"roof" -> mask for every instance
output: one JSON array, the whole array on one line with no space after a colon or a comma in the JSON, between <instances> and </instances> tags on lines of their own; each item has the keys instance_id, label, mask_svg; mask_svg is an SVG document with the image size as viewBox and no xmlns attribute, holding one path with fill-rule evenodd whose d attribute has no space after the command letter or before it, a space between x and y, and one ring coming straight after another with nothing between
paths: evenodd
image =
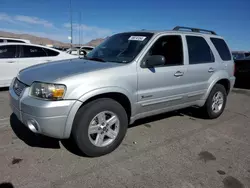
<instances>
[{"instance_id":1,"label":"roof","mask_svg":"<svg viewBox=\"0 0 250 188\"><path fill-rule=\"evenodd\" d=\"M142 32L156 34L172 33L186 34L199 35L207 35L211 37L211 36L220 38L220 35L217 35L205 33L194 32L186 31L181 31L165 30L139 30L135 31L129 31L132 32L144 33Z\"/></svg>"},{"instance_id":2,"label":"roof","mask_svg":"<svg viewBox=\"0 0 250 188\"><path fill-rule=\"evenodd\" d=\"M4 37L0 36L0 39L13 40L17 40L21 41L30 42L30 40L18 38L12 37Z\"/></svg>"},{"instance_id":3,"label":"roof","mask_svg":"<svg viewBox=\"0 0 250 188\"><path fill-rule=\"evenodd\" d=\"M13 45L20 45L31 46L44 48L59 52L61 53L61 51L54 48L49 47L41 45L28 43L0 43L0 46Z\"/></svg>"},{"instance_id":4,"label":"roof","mask_svg":"<svg viewBox=\"0 0 250 188\"><path fill-rule=\"evenodd\" d=\"M186 27L178 26L176 27L171 30L148 30L144 29L135 31L130 31L133 32L137 32L144 33L142 32L149 33L157 34L172 33L186 34L199 35L205 35L212 36L220 38L221 37L214 32L215 31L209 30L196 28ZM188 30L190 31L187 31Z\"/></svg>"}]
</instances>

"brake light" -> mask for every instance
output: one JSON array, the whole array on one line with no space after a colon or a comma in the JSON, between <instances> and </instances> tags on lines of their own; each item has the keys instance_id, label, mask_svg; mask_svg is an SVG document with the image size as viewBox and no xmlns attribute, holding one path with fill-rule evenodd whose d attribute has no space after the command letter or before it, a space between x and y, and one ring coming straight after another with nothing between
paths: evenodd
<instances>
[{"instance_id":1,"label":"brake light","mask_svg":"<svg viewBox=\"0 0 250 188\"><path fill-rule=\"evenodd\" d=\"M236 69L236 65L234 61L234 67L233 74L235 77Z\"/></svg>"}]
</instances>

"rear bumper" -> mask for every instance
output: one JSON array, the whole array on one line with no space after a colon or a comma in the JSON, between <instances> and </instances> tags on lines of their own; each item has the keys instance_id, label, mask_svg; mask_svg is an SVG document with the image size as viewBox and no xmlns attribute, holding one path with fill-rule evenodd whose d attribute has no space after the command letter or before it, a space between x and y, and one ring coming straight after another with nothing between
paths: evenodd
<instances>
[{"instance_id":1,"label":"rear bumper","mask_svg":"<svg viewBox=\"0 0 250 188\"><path fill-rule=\"evenodd\" d=\"M14 113L20 121L32 131L41 134L55 138L63 139L69 137L69 133L65 134L66 125L69 124L68 119L74 119L71 117L69 118L70 111L76 102L75 100L50 101L39 100L29 96L29 88L25 88L21 95L17 96L13 89L11 84L9 91L10 99L10 105ZM72 120L71 122L70 126L72 126Z\"/></svg>"},{"instance_id":2,"label":"rear bumper","mask_svg":"<svg viewBox=\"0 0 250 188\"><path fill-rule=\"evenodd\" d=\"M234 77L230 77L230 90L231 92L234 87L236 78L237 77L232 76Z\"/></svg>"}]
</instances>

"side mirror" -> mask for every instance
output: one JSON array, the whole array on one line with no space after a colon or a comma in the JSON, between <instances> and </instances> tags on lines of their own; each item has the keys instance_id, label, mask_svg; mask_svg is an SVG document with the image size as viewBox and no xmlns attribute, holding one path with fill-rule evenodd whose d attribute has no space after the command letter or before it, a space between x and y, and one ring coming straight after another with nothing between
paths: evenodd
<instances>
[{"instance_id":1,"label":"side mirror","mask_svg":"<svg viewBox=\"0 0 250 188\"><path fill-rule=\"evenodd\" d=\"M146 68L151 68L159 66L163 66L164 65L166 61L164 56L160 55L154 55L149 57L148 57L144 63L143 62L143 67Z\"/></svg>"}]
</instances>

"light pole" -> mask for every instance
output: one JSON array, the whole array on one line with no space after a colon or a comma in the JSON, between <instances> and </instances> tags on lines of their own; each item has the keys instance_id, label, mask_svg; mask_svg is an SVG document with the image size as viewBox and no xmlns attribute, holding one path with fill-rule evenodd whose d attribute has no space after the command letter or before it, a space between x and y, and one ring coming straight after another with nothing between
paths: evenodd
<instances>
[{"instance_id":1,"label":"light pole","mask_svg":"<svg viewBox=\"0 0 250 188\"><path fill-rule=\"evenodd\" d=\"M70 25L71 29L71 39L70 37L71 42L71 46L72 48L73 38L73 32L72 19L72 7L71 3L72 5L71 0L70 1L70 17L71 27Z\"/></svg>"}]
</instances>

